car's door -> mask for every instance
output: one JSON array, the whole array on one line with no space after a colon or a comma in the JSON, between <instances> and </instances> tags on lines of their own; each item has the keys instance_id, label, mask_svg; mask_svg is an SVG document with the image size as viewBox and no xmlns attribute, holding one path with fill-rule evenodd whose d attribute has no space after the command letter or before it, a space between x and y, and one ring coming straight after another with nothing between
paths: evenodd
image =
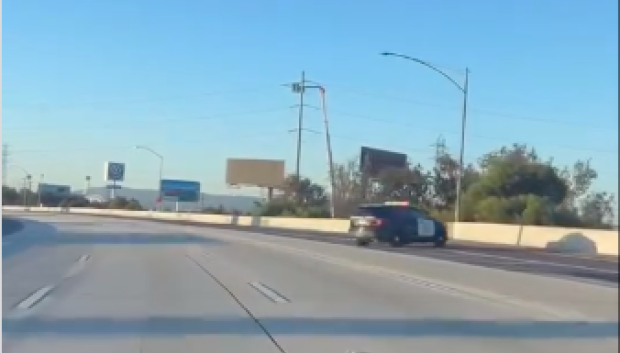
<instances>
[{"instance_id":1,"label":"car's door","mask_svg":"<svg viewBox=\"0 0 620 353\"><path fill-rule=\"evenodd\" d=\"M397 229L398 235L401 239L401 241L410 242L414 240L417 236L417 226L416 221L414 216L407 207L395 207L392 211L392 217L398 225Z\"/></svg>"}]
</instances>

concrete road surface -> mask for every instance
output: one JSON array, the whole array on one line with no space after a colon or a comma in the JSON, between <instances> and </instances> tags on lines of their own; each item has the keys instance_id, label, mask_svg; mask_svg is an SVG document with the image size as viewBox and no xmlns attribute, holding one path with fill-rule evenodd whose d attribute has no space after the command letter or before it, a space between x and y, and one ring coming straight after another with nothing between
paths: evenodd
<instances>
[{"instance_id":1,"label":"concrete road surface","mask_svg":"<svg viewBox=\"0 0 620 353\"><path fill-rule=\"evenodd\" d=\"M520 352L606 353L618 351L618 288L607 285L476 266L418 256L384 252L249 232L148 222L65 215L25 215L22 230L3 238L3 351L24 353L43 352L81 353L100 352L185 353L198 352L231 353L310 353L351 352L384 353L443 352L475 353Z\"/></svg>"}]
</instances>

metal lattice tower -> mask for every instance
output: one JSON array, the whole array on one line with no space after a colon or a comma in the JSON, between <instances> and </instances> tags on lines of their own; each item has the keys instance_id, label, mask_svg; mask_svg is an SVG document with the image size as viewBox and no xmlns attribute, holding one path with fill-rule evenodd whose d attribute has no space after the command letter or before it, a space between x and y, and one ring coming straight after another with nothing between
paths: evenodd
<instances>
[{"instance_id":1,"label":"metal lattice tower","mask_svg":"<svg viewBox=\"0 0 620 353\"><path fill-rule=\"evenodd\" d=\"M439 160L439 159L447 154L447 147L445 141L445 140L441 134L434 145L430 145L435 148L435 155L433 158L437 164Z\"/></svg>"}]
</instances>

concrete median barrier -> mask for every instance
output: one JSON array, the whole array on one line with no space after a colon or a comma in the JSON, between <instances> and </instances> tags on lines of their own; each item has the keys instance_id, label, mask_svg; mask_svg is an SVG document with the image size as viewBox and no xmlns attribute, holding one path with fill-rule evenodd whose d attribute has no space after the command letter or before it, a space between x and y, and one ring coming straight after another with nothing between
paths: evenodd
<instances>
[{"instance_id":1,"label":"concrete median barrier","mask_svg":"<svg viewBox=\"0 0 620 353\"><path fill-rule=\"evenodd\" d=\"M528 248L546 249L555 252L594 255L595 254L618 256L618 232L610 230L580 229L553 227L528 226L482 223L456 223L447 225L452 239L484 244L516 246ZM222 215L143 211L134 211L99 209L79 208L66 209L56 208L28 208L3 206L3 210L12 211L64 213L121 217L126 218L151 219L177 221L245 227L259 227L319 232L336 236L343 235L348 231L349 219L316 219Z\"/></svg>"}]
</instances>

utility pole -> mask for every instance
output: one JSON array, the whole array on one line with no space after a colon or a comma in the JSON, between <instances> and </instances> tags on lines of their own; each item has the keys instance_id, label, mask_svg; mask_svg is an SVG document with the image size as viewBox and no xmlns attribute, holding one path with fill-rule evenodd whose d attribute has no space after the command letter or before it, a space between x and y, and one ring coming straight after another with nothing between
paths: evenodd
<instances>
[{"instance_id":1,"label":"utility pole","mask_svg":"<svg viewBox=\"0 0 620 353\"><path fill-rule=\"evenodd\" d=\"M301 159L302 131L303 132L304 104L304 97L306 86L305 71L302 71L301 75L301 79L299 83L292 83L292 91L300 95L299 111L298 116L297 139L296 164L296 171L295 171L297 187L297 199L300 204L302 200L301 189L301 175L300 171Z\"/></svg>"},{"instance_id":2,"label":"utility pole","mask_svg":"<svg viewBox=\"0 0 620 353\"><path fill-rule=\"evenodd\" d=\"M301 79L299 83L293 85L293 90L295 93L299 93L300 97L299 111L298 116L298 121L297 134L298 132L297 141L296 169L296 175L299 183L301 179L300 169L301 159L302 132L303 130L304 106L304 98L306 82L305 77L305 73L303 70L301 74Z\"/></svg>"}]
</instances>

